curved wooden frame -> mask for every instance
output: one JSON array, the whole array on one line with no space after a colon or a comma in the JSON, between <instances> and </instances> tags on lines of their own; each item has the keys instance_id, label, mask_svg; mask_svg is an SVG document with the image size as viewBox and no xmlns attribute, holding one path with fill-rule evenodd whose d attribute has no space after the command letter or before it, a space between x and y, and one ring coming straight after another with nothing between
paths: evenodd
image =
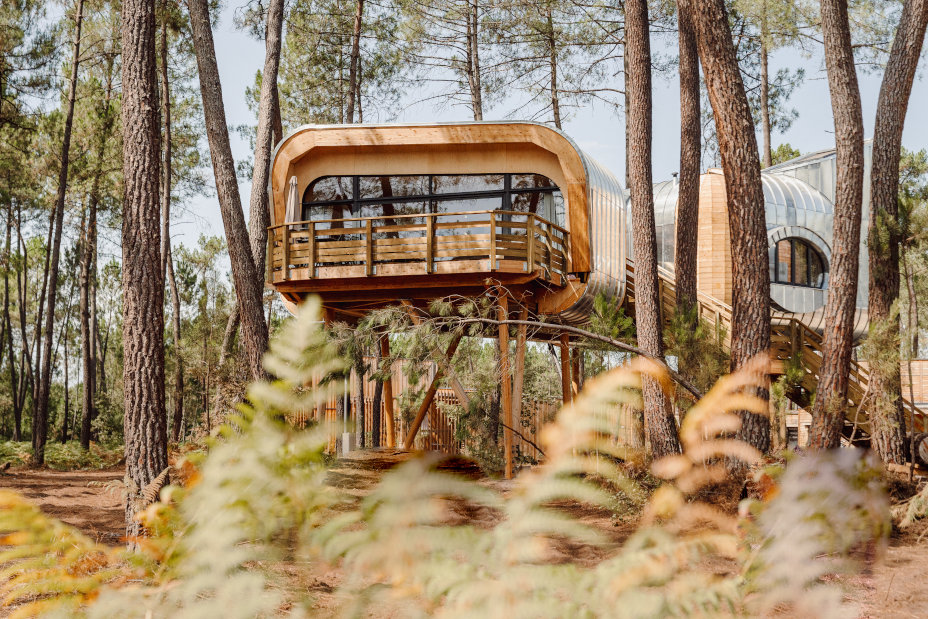
<instances>
[{"instance_id":1,"label":"curved wooden frame","mask_svg":"<svg viewBox=\"0 0 928 619\"><path fill-rule=\"evenodd\" d=\"M507 123L405 125L305 126L287 137L275 151L270 182L272 206L271 223L283 223L286 206L287 181L296 175L300 196L307 185L318 177L329 175L536 173L546 175L558 185L566 202L567 228L570 232L572 269L577 272L589 272L591 268L590 249L590 216L587 201L587 181L584 163L574 144L559 132L539 124L515 122Z\"/></svg>"}]
</instances>

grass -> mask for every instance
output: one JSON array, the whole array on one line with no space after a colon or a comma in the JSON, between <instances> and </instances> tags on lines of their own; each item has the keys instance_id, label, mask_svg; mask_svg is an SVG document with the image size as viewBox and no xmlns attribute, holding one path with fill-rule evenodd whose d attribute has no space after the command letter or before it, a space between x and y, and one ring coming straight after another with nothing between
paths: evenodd
<instances>
[{"instance_id":1,"label":"grass","mask_svg":"<svg viewBox=\"0 0 928 619\"><path fill-rule=\"evenodd\" d=\"M78 441L70 441L66 443L51 442L46 445L45 454L45 463L48 468L55 470L64 471L86 469L102 469L117 465L123 459L123 445L117 445L110 446L91 443L90 450L84 450ZM0 466L10 463L12 467L20 467L27 466L32 462L33 454L31 443L27 442L1 441L0 446Z\"/></svg>"}]
</instances>

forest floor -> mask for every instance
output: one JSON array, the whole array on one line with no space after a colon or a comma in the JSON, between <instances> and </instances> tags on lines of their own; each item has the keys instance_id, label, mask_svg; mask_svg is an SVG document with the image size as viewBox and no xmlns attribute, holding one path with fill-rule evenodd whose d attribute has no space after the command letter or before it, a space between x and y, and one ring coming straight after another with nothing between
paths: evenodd
<instances>
[{"instance_id":1,"label":"forest floor","mask_svg":"<svg viewBox=\"0 0 928 619\"><path fill-rule=\"evenodd\" d=\"M37 504L48 514L74 526L101 543L118 544L124 533L124 510L121 496L98 483L122 479L124 471L121 466L103 470L83 470L67 472L47 470L13 469L0 474L0 488L15 490ZM885 550L866 573L845 579L849 598L860 606L862 618L928 618L928 587L924 587L924 576L928 571L928 523L892 536ZM308 592L314 597L313 614L320 616L335 616L338 605L335 592L344 577L338 566L315 562L313 564L281 563L266 566L271 574L271 585L282 590L286 598L288 591ZM382 449L338 461L329 474L328 481L331 485L360 500L377 484L384 472L409 458L409 454ZM609 512L576 505L563 505L574 517L603 531L611 542L604 548L575 546L560 548L564 560L587 566L594 565L610 555L634 531L636 524L633 520L615 520ZM486 478L474 464L462 459L450 459L439 467L479 480L483 484L505 493L511 486L511 482ZM452 517L479 527L492 527L499 515L486 510L461 510ZM724 571L726 566L713 566Z\"/></svg>"}]
</instances>

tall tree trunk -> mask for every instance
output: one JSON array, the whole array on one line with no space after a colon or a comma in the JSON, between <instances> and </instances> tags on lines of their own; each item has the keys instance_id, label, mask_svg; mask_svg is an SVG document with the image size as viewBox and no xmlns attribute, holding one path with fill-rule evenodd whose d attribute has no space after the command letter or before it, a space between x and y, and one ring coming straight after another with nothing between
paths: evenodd
<instances>
[{"instance_id":1,"label":"tall tree trunk","mask_svg":"<svg viewBox=\"0 0 928 619\"><path fill-rule=\"evenodd\" d=\"M9 364L13 414L14 421L13 430L13 441L22 441L22 408L19 393L19 379L17 375L15 359L13 348L13 338L12 323L10 315L10 304L9 273L12 266L11 244L12 228L12 202L7 207L7 220L4 255L5 253L3 320L8 336L6 340Z\"/></svg>"},{"instance_id":2,"label":"tall tree trunk","mask_svg":"<svg viewBox=\"0 0 928 619\"><path fill-rule=\"evenodd\" d=\"M217 190L229 253L234 285L241 315L242 335L249 367L253 378L258 379L266 375L261 360L268 344L268 332L264 317L262 300L263 278L257 276L244 217L231 150L209 15L208 0L188 0L188 5L199 71L204 113Z\"/></svg>"},{"instance_id":3,"label":"tall tree trunk","mask_svg":"<svg viewBox=\"0 0 928 619\"><path fill-rule=\"evenodd\" d=\"M167 274L172 303L172 324L175 353L174 394L174 407L172 423L172 441L176 443L180 441L182 435L183 425L184 399L185 386L184 381L184 361L181 346L181 319L180 314L181 306L178 288L176 281L171 252L169 248L167 266Z\"/></svg>"},{"instance_id":4,"label":"tall tree trunk","mask_svg":"<svg viewBox=\"0 0 928 619\"><path fill-rule=\"evenodd\" d=\"M723 171L725 176L733 268L733 309L731 347L731 369L736 370L756 356L768 354L770 343L770 288L764 201L755 128L736 57L724 0L684 0L683 4L693 17L697 38L697 44L715 120ZM769 449L770 437L769 421L766 416L742 412L742 427L736 435L765 453ZM766 400L770 394L766 388L758 394Z\"/></svg>"},{"instance_id":5,"label":"tall tree trunk","mask_svg":"<svg viewBox=\"0 0 928 619\"><path fill-rule=\"evenodd\" d=\"M678 5L679 43L679 70L681 113L681 139L679 181L674 265L675 271L676 306L685 310L696 305L697 297L697 256L698 212L701 159L701 125L699 61L692 16L689 11Z\"/></svg>"},{"instance_id":6,"label":"tall tree trunk","mask_svg":"<svg viewBox=\"0 0 928 619\"><path fill-rule=\"evenodd\" d=\"M630 186L635 264L635 312L638 341L643 350L659 358L663 358L662 322L660 314L659 284L657 270L656 238L653 202L651 153L652 126L651 60L648 7L647 0L627 0L625 4L626 46L628 69L626 88L629 94L629 106L626 110L630 141L626 148L629 159ZM645 424L653 456L657 458L681 451L670 402L656 381L646 377L643 381L643 391Z\"/></svg>"},{"instance_id":7,"label":"tall tree trunk","mask_svg":"<svg viewBox=\"0 0 928 619\"><path fill-rule=\"evenodd\" d=\"M80 47L84 0L77 0L74 21L74 35L72 43L72 62L67 109L61 153L61 161L55 207L55 224L51 247L51 257L48 282L48 308L45 320L45 337L43 341L42 365L39 384L38 397L35 408L36 423L35 448L35 463L40 466L44 464L44 454L47 430L49 407L49 396L52 374L51 356L54 327L61 240L64 215L64 204L68 180L69 155L80 57Z\"/></svg>"},{"instance_id":8,"label":"tall tree trunk","mask_svg":"<svg viewBox=\"0 0 928 619\"><path fill-rule=\"evenodd\" d=\"M70 328L70 323L68 320L65 325L63 341L64 399L64 406L61 433L60 434L60 443L66 443L69 438L70 397L69 390L69 366L68 343Z\"/></svg>"},{"instance_id":9,"label":"tall tree trunk","mask_svg":"<svg viewBox=\"0 0 928 619\"><path fill-rule=\"evenodd\" d=\"M160 159L157 69L155 38L155 0L124 0L122 8L122 124L123 134L124 212L122 224L124 387L126 474L136 491L128 496L126 511L126 533L130 540L141 534L141 525L134 517L143 500L142 493L167 467L167 430L165 405L163 303L164 288L160 267Z\"/></svg>"},{"instance_id":10,"label":"tall tree trunk","mask_svg":"<svg viewBox=\"0 0 928 619\"><path fill-rule=\"evenodd\" d=\"M848 381L853 340L853 329L858 283L859 251L864 168L863 124L860 95L853 53L846 0L821 0L821 11L826 63L830 88L837 149L837 181L834 208L832 254L828 296L826 300L822 363L813 411L810 445L815 448L839 448L847 404Z\"/></svg>"},{"instance_id":11,"label":"tall tree trunk","mask_svg":"<svg viewBox=\"0 0 928 619\"><path fill-rule=\"evenodd\" d=\"M279 90L277 85L275 82L272 92L272 101L271 105L272 115L273 139L273 146L275 147L283 140L283 130L281 113L279 99Z\"/></svg>"},{"instance_id":12,"label":"tall tree trunk","mask_svg":"<svg viewBox=\"0 0 928 619\"><path fill-rule=\"evenodd\" d=\"M364 386L365 370L363 352L359 352L359 357L355 365L355 371L357 378L356 396L357 400L357 413L356 417L358 441L358 448L363 450L366 446L366 435Z\"/></svg>"},{"instance_id":13,"label":"tall tree trunk","mask_svg":"<svg viewBox=\"0 0 928 619\"><path fill-rule=\"evenodd\" d=\"M95 416L96 370L92 307L95 303L95 276L97 237L97 211L99 202L100 186L105 171L104 162L106 145L110 138L115 121L111 101L112 95L113 61L111 57L108 64L108 81L101 109L103 120L96 146L96 160L88 207L87 224L82 234L80 272L80 298L79 302L82 374L83 380L81 426L80 442L83 449L89 449L91 438L91 423Z\"/></svg>"},{"instance_id":14,"label":"tall tree trunk","mask_svg":"<svg viewBox=\"0 0 928 619\"><path fill-rule=\"evenodd\" d=\"M357 86L359 79L360 47L364 4L364 0L356 0L356 9L354 19L351 48L349 59L349 73L348 96L346 114L348 123L354 123L355 109L355 103L357 95ZM270 45L268 45L266 67L271 55ZM278 50L275 57L279 58L279 33L278 36ZM267 23L270 27L270 10ZM282 0L275 0L279 2L282 6ZM267 41L270 42L270 36Z\"/></svg>"},{"instance_id":15,"label":"tall tree trunk","mask_svg":"<svg viewBox=\"0 0 928 619\"><path fill-rule=\"evenodd\" d=\"M160 61L159 66L160 74L162 138L162 149L163 153L161 187L161 213L162 227L161 250L160 254L162 279L166 276L167 264L170 254L170 217L172 182L172 133L171 110L171 93L168 68L168 34L167 1L162 0L162 12L163 16L160 31L160 39L159 43Z\"/></svg>"},{"instance_id":16,"label":"tall tree trunk","mask_svg":"<svg viewBox=\"0 0 928 619\"><path fill-rule=\"evenodd\" d=\"M767 20L767 0L763 0L761 4L761 29L760 62L761 66L760 85L760 106L763 142L762 147L763 167L770 167L772 163L771 128L770 123L769 96L769 55L768 44L770 37L770 33Z\"/></svg>"},{"instance_id":17,"label":"tall tree trunk","mask_svg":"<svg viewBox=\"0 0 928 619\"><path fill-rule=\"evenodd\" d=\"M19 329L21 337L21 383L20 395L22 404L20 408L25 409L27 390L29 394L34 394L33 386L34 382L32 367L31 345L28 339L26 311L28 292L28 277L29 259L28 252L22 237L22 205L17 201L17 244L22 263L21 273L17 273L16 282L19 313Z\"/></svg>"},{"instance_id":18,"label":"tall tree trunk","mask_svg":"<svg viewBox=\"0 0 928 619\"><path fill-rule=\"evenodd\" d=\"M266 32L266 56L262 75L261 94L258 113L258 121L250 202L250 236L251 250L258 280L263 285L265 278L265 262L267 247L267 229L269 225L269 204L268 189L273 141L274 117L274 94L276 90L281 46L284 0L272 0L268 8ZM356 18L356 37L360 36L360 19L363 0L358 0L358 14ZM349 101L349 119L353 113L353 96ZM353 63L358 59L352 58Z\"/></svg>"},{"instance_id":19,"label":"tall tree trunk","mask_svg":"<svg viewBox=\"0 0 928 619\"><path fill-rule=\"evenodd\" d=\"M562 129L559 102L559 94L557 76L557 50L552 11L549 5L545 10L546 24L546 36L548 45L549 57L550 79L550 91L553 119L554 124L557 129Z\"/></svg>"},{"instance_id":20,"label":"tall tree trunk","mask_svg":"<svg viewBox=\"0 0 928 619\"><path fill-rule=\"evenodd\" d=\"M918 298L915 287L915 274L907 257L903 250L902 259L906 282L908 296L907 329L909 337L907 358L911 360L919 358L919 327L918 323L919 309Z\"/></svg>"},{"instance_id":21,"label":"tall tree trunk","mask_svg":"<svg viewBox=\"0 0 928 619\"><path fill-rule=\"evenodd\" d=\"M478 0L469 0L469 9L466 17L467 59L466 73L470 90L472 110L475 121L483 121L481 73L479 54L479 29Z\"/></svg>"},{"instance_id":22,"label":"tall tree trunk","mask_svg":"<svg viewBox=\"0 0 928 619\"><path fill-rule=\"evenodd\" d=\"M902 134L908 103L928 21L928 0L907 0L904 5L880 89L873 137L871 181L871 204L868 241L869 255L869 316L871 324L891 322L892 341L899 342L899 318L891 315L891 308L899 293L899 235L898 212L899 169ZM902 464L905 460L904 436L905 424L901 398L901 382L899 366L898 361L887 368L872 366L870 372L870 390L879 395L871 408L871 444L884 462ZM898 343L894 349L898 355Z\"/></svg>"}]
</instances>

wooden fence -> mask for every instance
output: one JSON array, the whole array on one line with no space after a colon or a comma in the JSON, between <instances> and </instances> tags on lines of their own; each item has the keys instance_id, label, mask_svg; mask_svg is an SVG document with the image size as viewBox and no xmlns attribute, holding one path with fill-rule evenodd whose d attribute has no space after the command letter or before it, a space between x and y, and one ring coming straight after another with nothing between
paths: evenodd
<instances>
[{"instance_id":1,"label":"wooden fence","mask_svg":"<svg viewBox=\"0 0 928 619\"><path fill-rule=\"evenodd\" d=\"M465 454L475 445L465 430L458 432L458 418L454 411L459 401L451 389L439 389L413 444L416 450L440 452L450 454ZM360 409L357 374L353 369L349 380L341 390L315 409L302 411L290 418L293 424L304 428L310 421L322 423L329 430L331 452L340 449L340 436L346 431L352 434L352 446L357 449L358 413ZM542 457L537 447L542 426L553 419L559 407L558 403L525 401L513 438L513 447L517 461L536 462ZM408 430L408 425L401 406L403 394L416 389L425 390L435 374L435 365L422 375L417 384L411 384L405 373L406 361L400 360L392 366L394 424L397 445L401 444ZM368 379L363 383L364 430L368 448L374 431L373 416L375 382ZM380 445L387 446L386 400L382 397L381 406ZM338 401L347 390L350 401L350 409L347 420L339 416ZM370 365L376 364L376 359L367 357L366 362ZM313 386L317 385L322 376L314 378Z\"/></svg>"}]
</instances>

